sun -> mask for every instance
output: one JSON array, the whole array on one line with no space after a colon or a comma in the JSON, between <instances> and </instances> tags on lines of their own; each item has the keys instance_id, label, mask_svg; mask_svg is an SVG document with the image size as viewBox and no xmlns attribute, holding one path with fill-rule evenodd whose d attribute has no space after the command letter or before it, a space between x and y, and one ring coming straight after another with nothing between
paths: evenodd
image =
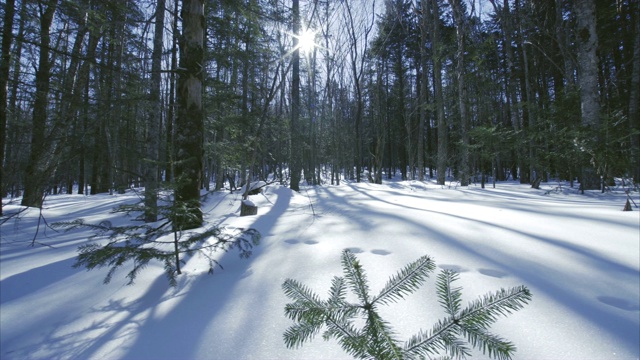
<instances>
[{"instance_id":1,"label":"sun","mask_svg":"<svg viewBox=\"0 0 640 360\"><path fill-rule=\"evenodd\" d=\"M316 32L310 29L305 29L298 37L298 47L302 52L307 53L312 52L313 48L317 46L315 43Z\"/></svg>"}]
</instances>

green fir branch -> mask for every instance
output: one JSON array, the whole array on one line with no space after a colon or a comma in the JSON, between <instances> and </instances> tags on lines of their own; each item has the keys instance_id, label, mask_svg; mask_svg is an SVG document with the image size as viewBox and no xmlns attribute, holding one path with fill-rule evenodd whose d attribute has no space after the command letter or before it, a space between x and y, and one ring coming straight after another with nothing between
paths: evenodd
<instances>
[{"instance_id":1,"label":"green fir branch","mask_svg":"<svg viewBox=\"0 0 640 360\"><path fill-rule=\"evenodd\" d=\"M366 324L363 329L363 333L367 334L369 338L367 349L367 353L372 357L378 359L402 359L402 349L398 345L398 341L395 337L395 334L388 322L382 319L376 311L369 311L367 314Z\"/></svg>"},{"instance_id":2,"label":"green fir branch","mask_svg":"<svg viewBox=\"0 0 640 360\"><path fill-rule=\"evenodd\" d=\"M110 221L103 221L97 224L87 223L81 218L70 222L60 222L53 225L58 228L62 228L68 231L84 228L88 229L94 233L90 238L104 238L109 241L105 244L85 244L78 247L78 253L74 267L84 267L90 270L105 267L109 269L103 281L106 285L111 281L117 269L128 263L132 263L132 268L125 276L128 280L127 285L133 284L138 274L147 267L151 261L157 261L163 263L165 273L171 286L177 286L176 275L180 273L179 265L185 262L180 256L184 254L191 256L196 253L205 257L209 262L210 268L208 273L212 274L215 266L222 267L217 260L213 258L213 253L220 251L225 252L232 250L237 250L241 258L248 258L252 253L252 249L260 243L260 233L254 229L239 229L234 233L230 234L217 227L209 227L200 232L192 231L179 236L162 223L155 227L148 225L114 226ZM165 236L174 234L174 241L162 240Z\"/></svg>"},{"instance_id":3,"label":"green fir branch","mask_svg":"<svg viewBox=\"0 0 640 360\"><path fill-rule=\"evenodd\" d=\"M294 300L294 302L286 305L285 310L285 314L291 319L295 321L305 321L312 324L322 324L325 318L325 303L319 299L318 295L314 293L306 286L292 279L288 279L283 283L282 287L286 296Z\"/></svg>"},{"instance_id":4,"label":"green fir branch","mask_svg":"<svg viewBox=\"0 0 640 360\"><path fill-rule=\"evenodd\" d=\"M482 351L483 354L486 354L490 357L502 360L506 360L511 359L511 357L516 350L515 344L507 341L496 335L489 333L485 328L466 325L464 326L460 326L460 330L472 346Z\"/></svg>"},{"instance_id":5,"label":"green fir branch","mask_svg":"<svg viewBox=\"0 0 640 360\"><path fill-rule=\"evenodd\" d=\"M514 312L523 308L532 298L530 291L524 285L509 289L502 289L492 294L488 294L470 303L467 308L461 311L458 318L460 323L464 323L470 326L487 328L497 320L498 316L507 316Z\"/></svg>"},{"instance_id":6,"label":"green fir branch","mask_svg":"<svg viewBox=\"0 0 640 360\"><path fill-rule=\"evenodd\" d=\"M361 265L353 253L350 250L346 249L342 253L341 262L344 274L347 282L350 286L352 290L366 309L372 305L369 299L369 289L365 272Z\"/></svg>"},{"instance_id":7,"label":"green fir branch","mask_svg":"<svg viewBox=\"0 0 640 360\"><path fill-rule=\"evenodd\" d=\"M404 352L408 358L423 357L430 357L444 351L451 355L453 358L464 357L470 355L470 351L464 342L459 337L458 329L454 320L451 316L447 318L437 321L430 332L421 331L416 335L412 336L404 345Z\"/></svg>"},{"instance_id":8,"label":"green fir branch","mask_svg":"<svg viewBox=\"0 0 640 360\"><path fill-rule=\"evenodd\" d=\"M321 329L321 326L302 321L297 323L286 330L284 334L284 341L287 348L297 348L303 345L305 341L311 340L314 336L318 334Z\"/></svg>"},{"instance_id":9,"label":"green fir branch","mask_svg":"<svg viewBox=\"0 0 640 360\"><path fill-rule=\"evenodd\" d=\"M325 324L327 329L323 336L324 340L329 340L331 338L336 338L345 352L357 359L366 359L370 358L370 354L367 352L369 344L369 338L362 332L357 329L349 319L336 319L330 316L328 316Z\"/></svg>"},{"instance_id":10,"label":"green fir branch","mask_svg":"<svg viewBox=\"0 0 640 360\"><path fill-rule=\"evenodd\" d=\"M412 293L418 289L426 280L431 272L435 269L435 264L432 259L427 256L422 256L421 258L407 265L395 275L391 277L381 291L372 301L372 303L380 303L386 305L391 302L395 302L407 295Z\"/></svg>"},{"instance_id":11,"label":"green fir branch","mask_svg":"<svg viewBox=\"0 0 640 360\"><path fill-rule=\"evenodd\" d=\"M450 270L443 270L437 277L436 286L436 290L440 303L449 316L455 317L460 310L461 298L461 287L452 288L451 283L459 278L459 274Z\"/></svg>"},{"instance_id":12,"label":"green fir branch","mask_svg":"<svg viewBox=\"0 0 640 360\"><path fill-rule=\"evenodd\" d=\"M284 333L285 344L288 348L299 347L318 333L322 327L327 327L322 337L327 340L335 337L347 354L360 359L399 359L432 358L443 355L461 359L471 355L469 344L490 357L500 359L510 359L515 350L513 344L488 331L491 324L500 316L506 316L524 307L532 299L529 290L523 286L490 294L470 303L465 309L461 310L461 288L451 286L460 277L454 271L444 270L438 276L436 282L436 294L441 305L448 314L447 318L437 321L430 332L420 331L401 346L390 323L383 319L378 312L378 305L394 302L413 292L423 284L435 265L429 257L424 256L406 266L390 278L378 296L369 299L369 289L364 270L353 253L344 249L341 258L344 277L333 277L329 292L329 299L324 301L309 288L295 280L287 279L283 285L285 295L295 301L285 305L285 314L296 323ZM346 301L346 289L351 290L360 301L356 305ZM359 329L354 325L356 319L365 324Z\"/></svg>"}]
</instances>

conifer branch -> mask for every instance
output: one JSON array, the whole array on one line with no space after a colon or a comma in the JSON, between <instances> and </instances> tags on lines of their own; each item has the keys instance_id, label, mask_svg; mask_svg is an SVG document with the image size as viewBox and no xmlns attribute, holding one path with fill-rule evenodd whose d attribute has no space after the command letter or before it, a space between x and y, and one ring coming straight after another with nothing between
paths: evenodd
<instances>
[{"instance_id":1,"label":"conifer branch","mask_svg":"<svg viewBox=\"0 0 640 360\"><path fill-rule=\"evenodd\" d=\"M513 343L507 341L497 336L486 331L486 329L467 325L468 326L461 326L460 329L471 345L478 349L482 350L483 354L487 354L491 357L502 360L511 359L511 355L516 349Z\"/></svg>"},{"instance_id":2,"label":"conifer branch","mask_svg":"<svg viewBox=\"0 0 640 360\"><path fill-rule=\"evenodd\" d=\"M436 287L437 293L439 300L439 302L446 311L451 317L455 317L460 310L461 296L461 287L454 288L450 287L452 282L458 279L458 274L450 270L444 270L437 276Z\"/></svg>"},{"instance_id":3,"label":"conifer branch","mask_svg":"<svg viewBox=\"0 0 640 360\"><path fill-rule=\"evenodd\" d=\"M405 295L412 293L420 287L426 280L430 272L435 269L435 265L432 259L427 256L424 256L409 264L399 271L396 275L392 276L381 291L371 302L374 303L388 304L390 302L395 302L399 299L403 299Z\"/></svg>"},{"instance_id":4,"label":"conifer branch","mask_svg":"<svg viewBox=\"0 0 640 360\"><path fill-rule=\"evenodd\" d=\"M482 298L474 301L465 309L460 314L459 321L470 326L480 326L487 329L492 323L496 321L498 316L506 316L515 311L522 309L532 298L529 290L523 286L519 286L508 290L501 289L495 293L486 295Z\"/></svg>"},{"instance_id":5,"label":"conifer branch","mask_svg":"<svg viewBox=\"0 0 640 360\"><path fill-rule=\"evenodd\" d=\"M349 285L360 301L365 307L370 306L371 303L369 299L369 290L366 275L364 270L355 256L350 250L346 249L342 253L342 257L341 261L346 280Z\"/></svg>"},{"instance_id":6,"label":"conifer branch","mask_svg":"<svg viewBox=\"0 0 640 360\"><path fill-rule=\"evenodd\" d=\"M369 289L364 270L353 253L344 249L341 258L342 266L345 277L334 277L329 292L329 300L322 301L312 290L295 280L287 279L283 285L284 293L295 302L285 305L285 315L297 322L284 333L286 347L298 347L315 335L323 325L327 328L323 335L324 339L336 338L346 352L356 358L395 359L431 358L443 353L456 358L463 358L471 354L468 344L497 359L510 359L516 348L513 344L489 332L488 327L501 315L506 316L521 308L532 299L528 289L522 286L489 294L469 304L465 309L461 310L461 288L452 286L459 274L445 269L436 279L436 291L439 302L448 314L446 318L438 321L430 332L420 331L401 346L391 325L378 314L378 305L394 302L417 289L436 266L429 257L424 256L406 266L390 278L379 295L369 300ZM345 300L348 286L360 302L354 305ZM354 325L354 319L364 319L364 326L359 330Z\"/></svg>"},{"instance_id":7,"label":"conifer branch","mask_svg":"<svg viewBox=\"0 0 640 360\"><path fill-rule=\"evenodd\" d=\"M248 258L252 253L252 249L260 243L260 233L254 229L239 229L234 233L227 233L223 229L214 226L195 231L183 232L174 223L176 219L189 215L183 205L174 202L167 206L160 207L159 210L166 220L152 226L148 224L121 226L115 226L109 221L102 221L96 224L88 223L81 219L51 225L68 231L85 228L93 232L89 239L102 238L109 240L106 244L86 244L80 246L74 267L84 266L89 270L104 267L109 268L103 282L106 284L110 282L117 269L127 263L133 264L126 276L129 285L133 284L138 274L147 267L151 261L160 261L164 266L164 271L171 286L177 286L176 275L181 273L180 267L184 262L182 255L200 254L208 260L210 266L209 273L212 274L215 266L223 267L212 256L213 252L222 251L237 250L241 258ZM133 211L143 211L144 207L135 205L118 207L114 211L128 214ZM174 239L168 240L170 234Z\"/></svg>"},{"instance_id":8,"label":"conifer branch","mask_svg":"<svg viewBox=\"0 0 640 360\"><path fill-rule=\"evenodd\" d=\"M302 321L288 328L285 333L284 336L285 345L289 348L297 348L303 345L303 343L312 338L320 331L321 327L315 324L311 324L307 322Z\"/></svg>"}]
</instances>

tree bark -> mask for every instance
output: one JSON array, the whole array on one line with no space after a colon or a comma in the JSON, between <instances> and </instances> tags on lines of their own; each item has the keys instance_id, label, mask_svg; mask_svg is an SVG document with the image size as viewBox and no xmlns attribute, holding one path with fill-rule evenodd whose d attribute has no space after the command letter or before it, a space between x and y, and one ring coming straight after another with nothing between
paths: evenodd
<instances>
[{"instance_id":1,"label":"tree bark","mask_svg":"<svg viewBox=\"0 0 640 360\"><path fill-rule=\"evenodd\" d=\"M457 51L456 56L457 60L456 65L456 76L458 84L458 104L460 120L460 129L462 141L460 152L460 182L461 186L468 186L469 182L469 138L468 134L469 122L467 110L467 92L465 80L465 26L464 14L461 5L460 0L448 0L453 10L453 15L456 26Z\"/></svg>"},{"instance_id":2,"label":"tree bark","mask_svg":"<svg viewBox=\"0 0 640 360\"><path fill-rule=\"evenodd\" d=\"M417 158L419 172L418 177L418 181L424 181L424 172L425 168L424 153L424 142L425 124L427 121L427 112L428 98L427 94L428 88L428 67L426 47L428 40L428 11L424 0L422 1L420 11L420 54L420 65L421 69L420 76L420 114L418 132L418 160Z\"/></svg>"},{"instance_id":3,"label":"tree bark","mask_svg":"<svg viewBox=\"0 0 640 360\"><path fill-rule=\"evenodd\" d=\"M11 59L11 45L13 38L13 34L12 30L15 11L15 0L7 0L5 6L3 37L1 48L0 69L0 199L5 195L4 164L4 155L7 120L7 103L8 81ZM0 201L0 217L2 214L2 202Z\"/></svg>"},{"instance_id":4,"label":"tree bark","mask_svg":"<svg viewBox=\"0 0 640 360\"><path fill-rule=\"evenodd\" d=\"M448 130L444 110L444 104L442 84L442 58L441 51L442 45L440 42L440 14L437 0L431 0L429 3L430 16L432 23L431 39L433 55L434 96L437 121L437 137L438 141L437 150L437 183L441 185L445 185L447 167L448 147Z\"/></svg>"},{"instance_id":5,"label":"tree bark","mask_svg":"<svg viewBox=\"0 0 640 360\"><path fill-rule=\"evenodd\" d=\"M598 59L596 51L598 46L598 40L596 30L596 11L595 0L582 0L574 2L574 9L577 21L576 28L578 70L578 82L580 95L581 111L581 122L584 127L597 131L600 124L600 105L598 87ZM601 186L595 170L590 164L584 164L582 169L581 184L582 190L596 189ZM596 143L599 139L593 139Z\"/></svg>"},{"instance_id":6,"label":"tree bark","mask_svg":"<svg viewBox=\"0 0 640 360\"><path fill-rule=\"evenodd\" d=\"M596 30L596 11L595 0L583 0L574 2L574 10L576 15L577 25L576 33L578 46L577 51L578 69L581 105L581 117L583 125L595 128L599 126L600 121L599 117L600 105L598 90L598 58L596 52L598 45L598 40Z\"/></svg>"},{"instance_id":7,"label":"tree bark","mask_svg":"<svg viewBox=\"0 0 640 360\"><path fill-rule=\"evenodd\" d=\"M290 128L291 132L290 173L290 188L295 191L299 191L299 185L301 178L302 165L301 156L302 149L300 135L301 137L299 116L300 106L300 57L298 44L299 42L298 36L300 33L300 15L299 0L292 0L293 32L294 36L293 41L292 67L291 112L291 124Z\"/></svg>"},{"instance_id":8,"label":"tree bark","mask_svg":"<svg viewBox=\"0 0 640 360\"><path fill-rule=\"evenodd\" d=\"M166 132L165 177L165 181L169 183L174 180L174 151L175 147L174 140L174 127L176 108L176 71L178 67L178 60L177 56L178 52L178 20L179 2L176 0L174 4L172 29L173 33L172 39L171 62L171 72L169 76L169 89L168 110L166 118Z\"/></svg>"},{"instance_id":9,"label":"tree bark","mask_svg":"<svg viewBox=\"0 0 640 360\"><path fill-rule=\"evenodd\" d=\"M182 37L180 41L180 65L177 89L177 112L175 141L176 151L175 176L176 181L175 202L178 213L175 219L175 227L180 230L192 229L202 225L203 215L200 206L200 181L202 177L203 141L204 126L202 96L202 86L204 69L204 5L203 0L182 0Z\"/></svg>"},{"instance_id":10,"label":"tree bark","mask_svg":"<svg viewBox=\"0 0 640 360\"><path fill-rule=\"evenodd\" d=\"M50 30L53 18L58 4L58 0L50 0L45 3L41 3L40 26L40 50L38 67L35 78L36 90L33 108L33 115L31 145L30 153L25 176L25 190L21 205L41 208L44 200L44 195L49 177L47 175L52 162L49 152L45 145L48 99L50 85L49 81L51 64L49 59L50 47Z\"/></svg>"},{"instance_id":11,"label":"tree bark","mask_svg":"<svg viewBox=\"0 0 640 360\"><path fill-rule=\"evenodd\" d=\"M632 133L631 138L631 156L632 172L635 184L640 184L640 113L639 109L640 105L640 11L637 5L635 8L635 16L632 16L635 22L635 34L633 56L633 66L631 78L631 85L629 101L629 126Z\"/></svg>"},{"instance_id":12,"label":"tree bark","mask_svg":"<svg viewBox=\"0 0 640 360\"><path fill-rule=\"evenodd\" d=\"M161 80L164 20L165 8L165 0L158 0L156 5L151 75L151 87L149 95L149 113L147 137L147 163L145 167L145 222L153 222L157 221L157 213L158 173L160 126L162 112L161 89Z\"/></svg>"}]
</instances>

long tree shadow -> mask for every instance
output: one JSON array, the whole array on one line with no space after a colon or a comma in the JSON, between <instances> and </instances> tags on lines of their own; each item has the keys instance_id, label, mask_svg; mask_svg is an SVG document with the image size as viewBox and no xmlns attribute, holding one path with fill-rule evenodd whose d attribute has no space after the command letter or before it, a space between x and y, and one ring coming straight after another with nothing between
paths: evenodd
<instances>
[{"instance_id":1,"label":"long tree shadow","mask_svg":"<svg viewBox=\"0 0 640 360\"><path fill-rule=\"evenodd\" d=\"M569 277L545 263L537 262L526 256L526 252L517 257L497 247L481 249L472 246L462 240L428 227L428 220L421 224L413 221L413 224L424 228L427 233L433 233L432 240L442 242L458 251L462 251L504 270L523 280L526 284L544 292L568 309L572 309L582 317L621 341L630 353L638 353L638 338L640 338L640 329L637 322L622 314L609 311L607 307L599 306L591 299L574 292L568 287L562 286L561 281ZM413 209L444 217L449 217L487 227L506 231L574 253L592 268L600 269L613 279L629 279L640 287L640 276L638 270L611 260L592 250L585 247L528 233L523 230L449 213L413 207ZM603 294L596 299L601 303L635 312L637 299L616 297L613 301L609 295L617 294ZM392 203L376 197L370 193L354 187L354 190L375 201L385 202L403 208L408 208L404 205ZM398 221L409 221L405 217L397 216ZM381 216L396 217L392 214L385 213ZM370 207L366 211L373 211Z\"/></svg>"},{"instance_id":2,"label":"long tree shadow","mask_svg":"<svg viewBox=\"0 0 640 360\"><path fill-rule=\"evenodd\" d=\"M72 268L74 261L73 257L35 268L7 277L0 281L0 304L2 304L25 297L33 293L36 293L45 287L49 286L77 273L77 270Z\"/></svg>"},{"instance_id":3,"label":"long tree shadow","mask_svg":"<svg viewBox=\"0 0 640 360\"><path fill-rule=\"evenodd\" d=\"M235 262L233 271L224 270L211 276L199 276L189 283L189 289L181 297L176 305L167 314L160 317L149 316L139 328L135 342L128 347L127 353L123 358L134 359L148 358L149 349L153 349L153 358L158 359L196 358L200 345L216 340L203 338L207 334L207 330L219 316L224 307L233 302L232 291L243 279L252 276L251 268L251 262L263 252L263 248L268 245L263 242L257 247L249 259ZM263 233L268 233L275 224L275 221L287 211L292 195L288 189L277 189L278 198L267 214L257 217L251 226ZM152 299L142 308L151 309L158 305L157 299ZM227 261L234 261L228 258L234 253L224 254L220 260L223 264ZM159 339L171 339L171 341L164 341ZM243 334L237 334L240 338Z\"/></svg>"}]
</instances>

